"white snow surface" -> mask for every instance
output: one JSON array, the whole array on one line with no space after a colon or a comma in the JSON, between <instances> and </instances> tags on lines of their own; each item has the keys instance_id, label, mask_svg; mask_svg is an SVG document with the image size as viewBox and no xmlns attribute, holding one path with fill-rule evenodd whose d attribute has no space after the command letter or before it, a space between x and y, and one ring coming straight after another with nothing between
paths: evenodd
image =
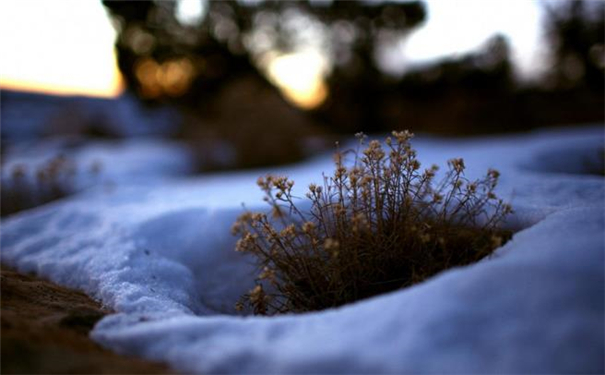
<instances>
[{"instance_id":1,"label":"white snow surface","mask_svg":"<svg viewBox=\"0 0 605 375\"><path fill-rule=\"evenodd\" d=\"M185 177L169 173L149 184L120 182L112 190L97 188L2 220L2 262L24 271L32 271L55 282L83 290L116 312L97 323L91 338L113 350L167 363L176 370L203 373L604 373L604 350L605 178L581 173L605 145L602 126L584 128L546 130L527 134L452 140L418 136L412 141L424 166L434 163L444 166L447 158L465 157L468 178L480 177L491 167L502 172L498 193L516 210L506 225L519 231L493 257L471 266L448 270L416 286L335 309L313 313L267 317L239 316L234 310L235 301L253 285L254 271L250 259L234 251L235 239L228 230L245 203L250 210L265 208L255 178L267 172L285 173L294 179L300 196L310 181L321 182L321 171L332 172L331 156L325 154L302 164L274 169Z\"/></svg>"}]
</instances>

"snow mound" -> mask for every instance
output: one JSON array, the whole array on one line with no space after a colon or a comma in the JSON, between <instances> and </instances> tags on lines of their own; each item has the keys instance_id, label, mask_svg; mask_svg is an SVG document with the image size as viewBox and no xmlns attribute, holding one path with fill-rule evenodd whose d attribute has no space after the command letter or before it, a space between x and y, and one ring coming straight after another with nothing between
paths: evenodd
<instances>
[{"instance_id":1,"label":"snow mound","mask_svg":"<svg viewBox=\"0 0 605 375\"><path fill-rule=\"evenodd\" d=\"M150 138L141 138L125 141L90 141L86 142L76 137L63 137L36 142L28 142L12 145L6 153L1 172L2 183L10 186L15 168L22 168L26 173L26 177L34 183L37 171L44 169L55 159L64 158L72 163L75 170L71 179L65 179L64 183L71 186L65 186L71 190L77 190L95 185L141 182L149 182L160 177L185 175L192 172L192 154L181 144Z\"/></svg>"},{"instance_id":2,"label":"snow mound","mask_svg":"<svg viewBox=\"0 0 605 375\"><path fill-rule=\"evenodd\" d=\"M444 165L447 158L463 156L466 161L468 178L480 177L489 168L498 168L503 175L498 194L512 203L516 212L506 225L521 230L489 260L444 272L417 286L331 310L313 313L275 317L244 317L237 315L233 307L239 296L251 287L254 274L248 258L233 251L235 240L228 231L244 202L250 210L264 207L254 181L264 170L187 178L155 179L153 186L125 181L113 188L88 191L53 204L18 214L1 223L2 261L23 271L33 271L64 285L82 289L118 312L99 321L91 337L115 351L167 362L176 369L189 372L214 373L386 373L503 372L581 373L604 372L604 346L605 179L600 176L551 173L553 165L536 162L545 151L578 150L603 143L602 127L547 131L524 135L452 141L419 137L413 142L423 163ZM331 158L326 155L296 166L273 170L293 177L300 195L309 182L321 180L320 171L331 171Z\"/></svg>"}]
</instances>

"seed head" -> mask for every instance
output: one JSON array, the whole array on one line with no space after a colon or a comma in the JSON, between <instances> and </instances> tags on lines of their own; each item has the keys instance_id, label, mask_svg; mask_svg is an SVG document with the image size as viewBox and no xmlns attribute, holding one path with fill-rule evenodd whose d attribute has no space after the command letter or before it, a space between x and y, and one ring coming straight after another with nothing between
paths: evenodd
<instances>
[{"instance_id":1,"label":"seed head","mask_svg":"<svg viewBox=\"0 0 605 375\"><path fill-rule=\"evenodd\" d=\"M462 158L456 158L448 160L448 164L458 173L462 173L463 172L465 168L464 161Z\"/></svg>"}]
</instances>

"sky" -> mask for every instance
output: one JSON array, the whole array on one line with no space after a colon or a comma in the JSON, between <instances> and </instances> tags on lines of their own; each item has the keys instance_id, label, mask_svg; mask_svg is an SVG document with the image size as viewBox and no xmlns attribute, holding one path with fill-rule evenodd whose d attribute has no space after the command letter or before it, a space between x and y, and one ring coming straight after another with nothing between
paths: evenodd
<instances>
[{"instance_id":1,"label":"sky","mask_svg":"<svg viewBox=\"0 0 605 375\"><path fill-rule=\"evenodd\" d=\"M496 33L501 33L508 38L512 46L513 60L517 66L521 77L527 77L541 72L545 67L543 61L545 51L540 47L541 33L541 24L543 13L542 7L537 0L463 0L459 1L443 0L426 0L428 15L428 22L414 33L404 45L402 50L403 60L413 63L425 62L438 57L453 56L481 47L489 37Z\"/></svg>"},{"instance_id":2,"label":"sky","mask_svg":"<svg viewBox=\"0 0 605 375\"><path fill-rule=\"evenodd\" d=\"M25 0L2 0L0 4L0 50L2 54L0 61L0 87L63 94L76 94L92 96L113 97L119 95L124 88L117 66L113 45L116 34L100 1L66 0L45 1ZM543 51L539 49L541 12L539 2L532 0L427 0L428 20L421 28L417 29L407 41L387 53L386 68L396 72L412 65L419 64L441 57L464 53L482 46L489 37L498 32L504 34L511 43L514 61L517 65L521 77L528 77L544 69ZM181 1L179 18L194 20L203 11L203 7L195 6L195 0ZM272 69L279 77L272 77L286 86L291 71L282 59L278 68ZM301 68L318 69L316 64L298 64L295 59L289 59L299 75ZM319 72L308 72L308 76L317 76Z\"/></svg>"},{"instance_id":3,"label":"sky","mask_svg":"<svg viewBox=\"0 0 605 375\"><path fill-rule=\"evenodd\" d=\"M121 77L118 70L113 46L116 34L100 1L86 0L61 0L47 1L25 0L2 0L0 4L0 50L2 54L0 61L0 87L59 94L78 94L102 97L115 97L122 91Z\"/></svg>"}]
</instances>

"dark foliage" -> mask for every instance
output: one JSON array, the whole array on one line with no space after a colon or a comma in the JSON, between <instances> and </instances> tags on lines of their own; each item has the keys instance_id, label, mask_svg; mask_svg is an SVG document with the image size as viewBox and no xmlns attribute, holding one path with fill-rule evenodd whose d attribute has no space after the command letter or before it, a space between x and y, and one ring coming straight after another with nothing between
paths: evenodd
<instances>
[{"instance_id":1,"label":"dark foliage","mask_svg":"<svg viewBox=\"0 0 605 375\"><path fill-rule=\"evenodd\" d=\"M530 86L520 84L516 78L507 39L496 34L482 49L454 59L448 59L416 69L401 77L391 76L380 69L375 52L389 40L405 38L427 20L426 10L422 2L308 1L263 1L257 2L207 1L205 16L196 23L184 24L175 17L176 3L148 1L103 1L118 26L117 47L120 67L131 89L149 102L166 101L176 103L196 121L190 121L183 137L201 136L190 128L203 127L204 131L233 141L239 129L251 130L261 139L279 129L285 129L283 140L293 144L292 150L302 156L304 147L291 140L319 133L313 124L322 124L324 129L343 132L360 131L373 132L405 127L413 122L418 130L461 135L479 133L523 130L538 126L603 121L604 83L603 14L605 7L602 3L577 0L550 5L546 24L553 65L546 80ZM329 56L331 70L326 79L328 96L322 105L309 111L275 109L289 106L288 102L277 99L278 91L268 80L261 63L268 53L288 53L305 44L304 30L316 28ZM236 88L249 91L254 98L272 98L255 107L254 124L247 120L252 110L230 94ZM279 161L280 155L267 155L259 164L267 160ZM250 146L234 140L237 150ZM252 160L254 156L246 154L241 161ZM272 124L270 130L262 131L266 123ZM233 114L227 119L223 113Z\"/></svg>"}]
</instances>

